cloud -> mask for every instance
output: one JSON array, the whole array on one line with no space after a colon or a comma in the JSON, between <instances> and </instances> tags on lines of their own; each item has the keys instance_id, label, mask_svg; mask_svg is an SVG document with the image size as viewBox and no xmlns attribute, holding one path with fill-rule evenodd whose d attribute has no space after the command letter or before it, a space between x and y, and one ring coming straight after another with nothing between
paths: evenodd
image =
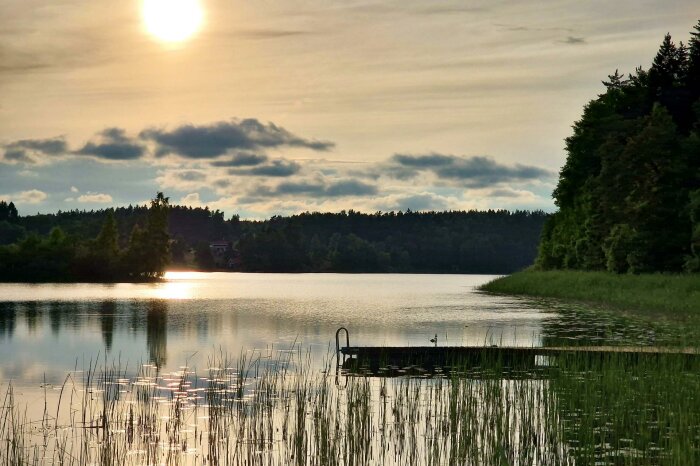
<instances>
[{"instance_id":1,"label":"cloud","mask_svg":"<svg viewBox=\"0 0 700 466\"><path fill-rule=\"evenodd\" d=\"M147 149L143 145L127 137L124 130L120 128L107 128L98 134L97 138L97 142L89 141L80 149L74 152L75 154L93 156L100 159L113 160L129 160L138 159L145 155Z\"/></svg>"},{"instance_id":2,"label":"cloud","mask_svg":"<svg viewBox=\"0 0 700 466\"><path fill-rule=\"evenodd\" d=\"M271 164L259 166L247 169L229 169L228 173L232 175L247 176L258 176L281 177L286 177L291 176L299 172L302 167L296 162L279 159L271 161Z\"/></svg>"},{"instance_id":3,"label":"cloud","mask_svg":"<svg viewBox=\"0 0 700 466\"><path fill-rule=\"evenodd\" d=\"M378 191L376 186L368 184L355 180L344 180L329 184L326 189L325 195L329 197L359 196L375 195Z\"/></svg>"},{"instance_id":4,"label":"cloud","mask_svg":"<svg viewBox=\"0 0 700 466\"><path fill-rule=\"evenodd\" d=\"M357 180L350 179L344 180L327 182L323 181L307 182L284 182L279 184L273 188L266 186L261 186L253 190L250 194L250 198L289 196L297 196L301 195L319 198L326 198L375 195L378 191L376 186L365 183Z\"/></svg>"},{"instance_id":5,"label":"cloud","mask_svg":"<svg viewBox=\"0 0 700 466\"><path fill-rule=\"evenodd\" d=\"M377 210L388 211L405 211L409 209L413 211L417 211L446 210L450 205L448 198L427 192L415 194L392 196L386 199L381 200L377 205Z\"/></svg>"},{"instance_id":6,"label":"cloud","mask_svg":"<svg viewBox=\"0 0 700 466\"><path fill-rule=\"evenodd\" d=\"M200 171L194 170L187 170L185 171L177 172L176 177L184 181L202 181L206 179L206 174Z\"/></svg>"},{"instance_id":7,"label":"cloud","mask_svg":"<svg viewBox=\"0 0 700 466\"><path fill-rule=\"evenodd\" d=\"M42 191L35 189L28 190L14 193L10 194L0 195L0 199L11 201L21 204L36 204L40 203L44 201L48 198L48 194Z\"/></svg>"},{"instance_id":8,"label":"cloud","mask_svg":"<svg viewBox=\"0 0 700 466\"><path fill-rule=\"evenodd\" d=\"M236 32L235 36L251 39L268 39L285 38L312 34L312 32L303 30L268 29L249 29L247 30L241 30Z\"/></svg>"},{"instance_id":9,"label":"cloud","mask_svg":"<svg viewBox=\"0 0 700 466\"><path fill-rule=\"evenodd\" d=\"M77 187L73 186L70 187L70 192L74 193L78 193L79 191L79 189Z\"/></svg>"},{"instance_id":10,"label":"cloud","mask_svg":"<svg viewBox=\"0 0 700 466\"><path fill-rule=\"evenodd\" d=\"M585 44L586 40L582 37L579 37L569 36L564 40L562 40L559 42L571 45L576 45Z\"/></svg>"},{"instance_id":11,"label":"cloud","mask_svg":"<svg viewBox=\"0 0 700 466\"><path fill-rule=\"evenodd\" d=\"M240 120L234 119L230 121L217 122L207 125L183 125L169 131L162 129L153 128L145 130L140 133L140 138L156 143L156 156L173 154L188 158L198 159L220 157L233 150L261 150L286 147L299 147L319 151L327 151L334 147L333 143L326 141L309 140L295 135L283 128L271 123L264 124L255 119L248 119Z\"/></svg>"},{"instance_id":12,"label":"cloud","mask_svg":"<svg viewBox=\"0 0 700 466\"><path fill-rule=\"evenodd\" d=\"M267 161L268 157L265 155L246 152L238 152L230 160L221 160L213 161L210 165L217 167L230 167L253 166L261 164Z\"/></svg>"},{"instance_id":13,"label":"cloud","mask_svg":"<svg viewBox=\"0 0 700 466\"><path fill-rule=\"evenodd\" d=\"M573 29L568 27L562 27L558 26L552 27L530 26L524 25L510 24L496 23L495 26L502 28L508 31L515 32L528 32L532 31L537 32L555 32L560 31L569 32L573 32Z\"/></svg>"},{"instance_id":14,"label":"cloud","mask_svg":"<svg viewBox=\"0 0 700 466\"><path fill-rule=\"evenodd\" d=\"M232 184L230 180L226 179L219 179L213 181L212 184L213 185L219 188L226 188L230 186Z\"/></svg>"},{"instance_id":15,"label":"cloud","mask_svg":"<svg viewBox=\"0 0 700 466\"><path fill-rule=\"evenodd\" d=\"M77 201L81 203L109 203L113 202L112 196L108 194L98 193L88 193L78 197Z\"/></svg>"},{"instance_id":16,"label":"cloud","mask_svg":"<svg viewBox=\"0 0 700 466\"><path fill-rule=\"evenodd\" d=\"M186 195L181 198L178 204L180 205L194 207L202 207L202 202L199 193L190 193Z\"/></svg>"},{"instance_id":17,"label":"cloud","mask_svg":"<svg viewBox=\"0 0 700 466\"><path fill-rule=\"evenodd\" d=\"M424 168L429 168L440 167L453 164L455 160L455 157L441 154L417 155L419 156L411 155L407 155L397 154L392 157L394 161L399 163L401 165L409 167Z\"/></svg>"},{"instance_id":18,"label":"cloud","mask_svg":"<svg viewBox=\"0 0 700 466\"><path fill-rule=\"evenodd\" d=\"M527 191L517 190L511 188L505 187L503 188L495 189L488 192L488 197L507 198L520 198L524 195L528 195L533 196L531 192Z\"/></svg>"},{"instance_id":19,"label":"cloud","mask_svg":"<svg viewBox=\"0 0 700 466\"><path fill-rule=\"evenodd\" d=\"M67 152L67 143L63 137L45 139L28 139L15 141L5 145L3 159L7 163L20 163L31 164L40 163L42 159L48 156L55 156L63 154Z\"/></svg>"},{"instance_id":20,"label":"cloud","mask_svg":"<svg viewBox=\"0 0 700 466\"><path fill-rule=\"evenodd\" d=\"M465 13L481 13L489 11L488 8L481 6L468 6L446 5L435 5L419 9L415 13L427 15L449 15Z\"/></svg>"},{"instance_id":21,"label":"cloud","mask_svg":"<svg viewBox=\"0 0 700 466\"><path fill-rule=\"evenodd\" d=\"M395 167L396 177L402 179L406 177L406 169L410 169L415 173L426 171L431 172L440 179L457 182L466 187L484 187L510 181L536 180L553 176L552 172L538 167L519 164L509 166L501 164L489 157L482 156L462 157L432 153L425 155L410 155L396 154L391 159ZM390 165L388 175L393 173Z\"/></svg>"}]
</instances>

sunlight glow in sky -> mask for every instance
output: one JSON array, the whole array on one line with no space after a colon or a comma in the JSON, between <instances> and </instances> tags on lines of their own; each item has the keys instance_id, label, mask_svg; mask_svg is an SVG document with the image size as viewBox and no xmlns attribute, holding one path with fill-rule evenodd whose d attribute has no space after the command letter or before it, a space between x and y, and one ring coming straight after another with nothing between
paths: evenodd
<instances>
[{"instance_id":1,"label":"sunlight glow in sky","mask_svg":"<svg viewBox=\"0 0 700 466\"><path fill-rule=\"evenodd\" d=\"M144 22L148 32L157 38L167 42L180 42L188 39L198 31L202 24L203 20L203 10L198 0L143 0L143 5L142 9Z\"/></svg>"},{"instance_id":2,"label":"sunlight glow in sky","mask_svg":"<svg viewBox=\"0 0 700 466\"><path fill-rule=\"evenodd\" d=\"M376 210L555 209L550 196L565 158L564 141L586 102L603 92L601 81L618 69L623 73L649 66L666 32L683 42L700 17L698 0L590 0L503 1L483 0L267 0L260 2L205 0L4 0L0 7L0 199L15 201L21 215L145 203L161 190L176 203L217 209L249 219L307 211Z\"/></svg>"}]
</instances>

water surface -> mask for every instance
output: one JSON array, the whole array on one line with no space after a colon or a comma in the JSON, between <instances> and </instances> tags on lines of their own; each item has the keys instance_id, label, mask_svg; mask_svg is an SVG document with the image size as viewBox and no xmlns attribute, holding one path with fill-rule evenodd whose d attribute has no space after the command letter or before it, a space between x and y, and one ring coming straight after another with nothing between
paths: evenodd
<instances>
[{"instance_id":1,"label":"water surface","mask_svg":"<svg viewBox=\"0 0 700 466\"><path fill-rule=\"evenodd\" d=\"M321 360L332 351L336 328L348 327L352 345L428 345L437 333L439 345L506 345L529 346L547 344L652 344L659 333L648 324L628 321L617 322L550 303L484 294L475 288L496 277L477 275L318 274L171 273L159 284L0 284L0 380L31 388L43 382L60 383L69 370L83 368L94 358L118 359L129 364L152 363L165 370L175 370L184 365L206 367L207 357L217 350L239 355L241 351L283 349L297 344Z\"/></svg>"}]
</instances>

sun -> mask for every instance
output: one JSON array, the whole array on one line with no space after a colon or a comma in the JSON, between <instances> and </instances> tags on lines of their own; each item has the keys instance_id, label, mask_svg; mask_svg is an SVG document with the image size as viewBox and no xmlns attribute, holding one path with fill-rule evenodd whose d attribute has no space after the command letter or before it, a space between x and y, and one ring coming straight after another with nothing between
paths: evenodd
<instances>
[{"instance_id":1,"label":"sun","mask_svg":"<svg viewBox=\"0 0 700 466\"><path fill-rule=\"evenodd\" d=\"M199 29L203 21L203 10L198 0L143 0L142 13L146 29L152 35L160 40L167 42L181 42L193 36Z\"/></svg>"}]
</instances>

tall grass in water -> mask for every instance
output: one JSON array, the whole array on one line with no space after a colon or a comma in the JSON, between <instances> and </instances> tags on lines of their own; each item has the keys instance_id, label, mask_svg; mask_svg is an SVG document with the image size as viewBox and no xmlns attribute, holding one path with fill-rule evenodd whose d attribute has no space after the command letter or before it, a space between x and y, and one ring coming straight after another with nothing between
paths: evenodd
<instances>
[{"instance_id":1,"label":"tall grass in water","mask_svg":"<svg viewBox=\"0 0 700 466\"><path fill-rule=\"evenodd\" d=\"M235 359L221 353L210 359L208 371L199 375L187 367L173 373L160 373L154 366L143 366L135 377L127 379L118 364L100 368L92 364L81 379L69 377L61 390L59 406L47 406L41 419L33 424L10 387L6 388L0 419L0 464L15 465L289 465L447 465L690 464L698 458L700 415L698 367L688 367L687 361L671 357L633 361L621 354L593 361L581 355L559 360L558 366L539 373L503 371L498 361L445 376L413 378L340 377L339 386L331 372L314 370L309 357L299 352L267 353L244 353Z\"/></svg>"}]
</instances>

